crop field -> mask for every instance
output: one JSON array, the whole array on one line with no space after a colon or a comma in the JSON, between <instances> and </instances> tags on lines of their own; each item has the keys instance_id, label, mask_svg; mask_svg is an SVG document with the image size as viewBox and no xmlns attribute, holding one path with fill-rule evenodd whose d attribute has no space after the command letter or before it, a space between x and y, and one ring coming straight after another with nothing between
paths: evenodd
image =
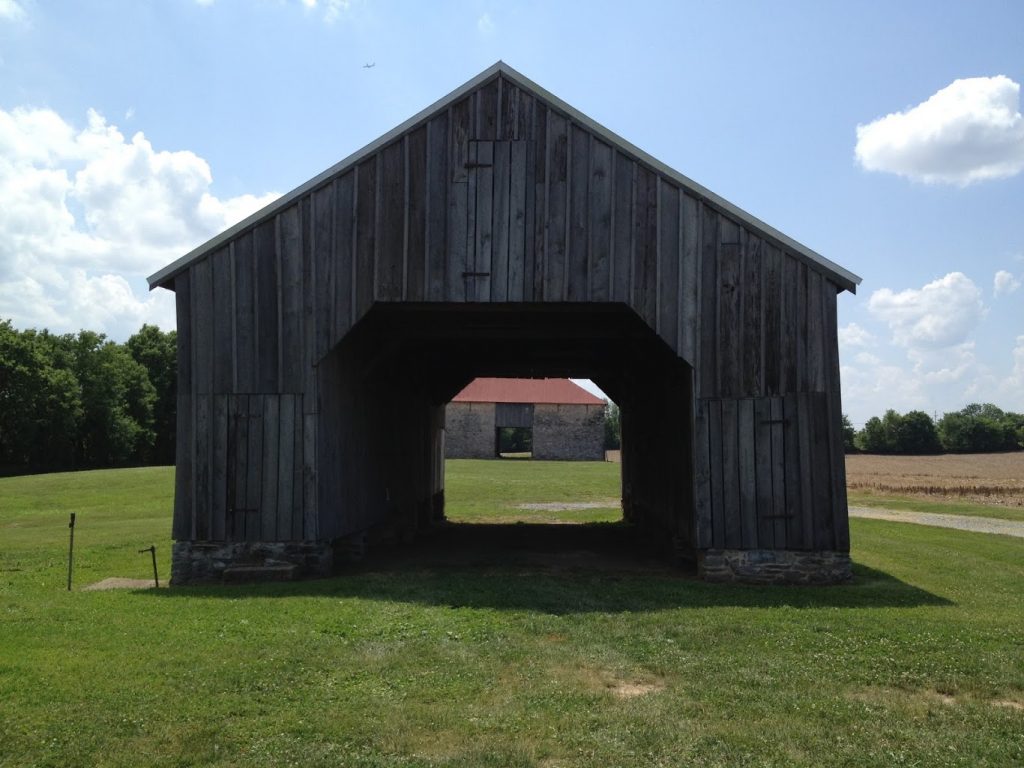
<instances>
[{"instance_id":1,"label":"crop field","mask_svg":"<svg viewBox=\"0 0 1024 768\"><path fill-rule=\"evenodd\" d=\"M855 580L846 586L819 588L708 585L663 563L581 557L589 542L629 538L614 506L619 467L613 463L449 462L450 529L488 533L493 548L457 558L429 541L377 552L332 579L258 585L85 591L84 586L112 577L144 579L152 575L147 546L156 544L162 578L168 574L172 469L154 468L0 478L0 766L354 766L362 768L529 766L1005 766L1024 764L1024 540L876 520L851 520ZM557 549L529 558L510 546L536 529L556 534ZM75 590L65 590L69 512L77 512Z\"/></svg>"},{"instance_id":2,"label":"crop field","mask_svg":"<svg viewBox=\"0 0 1024 768\"><path fill-rule=\"evenodd\" d=\"M1024 451L1012 453L922 456L847 455L846 459L847 483L851 504L952 512L1024 520ZM927 509L920 502L928 503Z\"/></svg>"}]
</instances>

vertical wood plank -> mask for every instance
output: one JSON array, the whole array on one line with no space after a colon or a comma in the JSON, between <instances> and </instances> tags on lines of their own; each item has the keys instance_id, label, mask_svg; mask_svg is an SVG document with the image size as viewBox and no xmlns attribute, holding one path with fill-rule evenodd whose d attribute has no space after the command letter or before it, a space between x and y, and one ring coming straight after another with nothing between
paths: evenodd
<instances>
[{"instance_id":1,"label":"vertical wood plank","mask_svg":"<svg viewBox=\"0 0 1024 768\"><path fill-rule=\"evenodd\" d=\"M278 400L277 485L277 508L275 541L286 541L291 539L292 521L294 515L300 513L292 508L293 503L295 410L295 396L291 394L281 394Z\"/></svg>"},{"instance_id":2,"label":"vertical wood plank","mask_svg":"<svg viewBox=\"0 0 1024 768\"><path fill-rule=\"evenodd\" d=\"M233 359L235 346L233 336L233 304L230 253L229 248L225 246L215 251L208 259L211 269L212 333L213 343L212 354L213 376L213 392L230 392L233 387Z\"/></svg>"},{"instance_id":3,"label":"vertical wood plank","mask_svg":"<svg viewBox=\"0 0 1024 768\"><path fill-rule=\"evenodd\" d=\"M408 215L406 253L407 267L404 297L406 301L417 302L422 301L427 297L426 268L427 186L427 126L422 126L408 136L407 149L408 153L407 172L408 185L407 190L407 206Z\"/></svg>"},{"instance_id":4,"label":"vertical wood plank","mask_svg":"<svg viewBox=\"0 0 1024 768\"><path fill-rule=\"evenodd\" d=\"M469 226L469 178L467 169L469 146L468 136L470 117L469 111L470 101L466 99L452 106L450 110L450 138L449 151L452 179L448 197L449 204L447 262L446 266L447 284L446 301L462 302L467 300L467 282L463 274L469 270L471 253L468 247L471 234Z\"/></svg>"},{"instance_id":5,"label":"vertical wood plank","mask_svg":"<svg viewBox=\"0 0 1024 768\"><path fill-rule=\"evenodd\" d=\"M246 469L246 512L245 535L246 541L257 541L262 539L262 490L264 399L263 395L250 395L248 399L248 439Z\"/></svg>"},{"instance_id":6,"label":"vertical wood plank","mask_svg":"<svg viewBox=\"0 0 1024 768\"><path fill-rule=\"evenodd\" d=\"M445 298L448 239L447 235L449 175L448 164L448 113L444 112L431 120L427 125L426 242L427 300L440 301Z\"/></svg>"},{"instance_id":7,"label":"vertical wood plank","mask_svg":"<svg viewBox=\"0 0 1024 768\"><path fill-rule=\"evenodd\" d=\"M693 197L683 194L681 198L681 223L682 233L681 256L681 267L682 297L680 309L680 355L691 365L698 365L697 352L697 343L699 302L698 263L700 257L699 224L699 204Z\"/></svg>"},{"instance_id":8,"label":"vertical wood plank","mask_svg":"<svg viewBox=\"0 0 1024 768\"><path fill-rule=\"evenodd\" d=\"M834 520L835 546L838 551L849 551L850 543L849 535L848 504L845 467L845 454L841 429L842 412L840 384L840 364L838 351L837 314L836 300L839 288L826 280L823 285L823 296L825 327L823 342L826 348L826 374L828 378L830 442L830 474L832 482L832 505Z\"/></svg>"},{"instance_id":9,"label":"vertical wood plank","mask_svg":"<svg viewBox=\"0 0 1024 768\"><path fill-rule=\"evenodd\" d=\"M707 205L702 205L701 282L700 343L700 364L699 368L700 396L705 397L719 396L720 390L718 382L719 355L718 350L718 313L719 282L718 273L719 229L719 214Z\"/></svg>"},{"instance_id":10,"label":"vertical wood plank","mask_svg":"<svg viewBox=\"0 0 1024 768\"><path fill-rule=\"evenodd\" d=\"M754 401L753 421L754 425L753 448L755 456L755 498L757 533L757 544L759 548L770 549L774 547L774 509L773 496L771 400L762 396Z\"/></svg>"},{"instance_id":11,"label":"vertical wood plank","mask_svg":"<svg viewBox=\"0 0 1024 768\"><path fill-rule=\"evenodd\" d=\"M510 155L509 182L509 219L508 278L507 301L522 301L524 297L524 281L527 274L526 248L532 234L527 228L527 203L528 181L527 173L528 145L526 141L509 142Z\"/></svg>"},{"instance_id":12,"label":"vertical wood plank","mask_svg":"<svg viewBox=\"0 0 1024 768\"><path fill-rule=\"evenodd\" d=\"M510 211L511 181L511 141L498 141L493 144L493 187L492 228L493 236L491 256L490 301L503 302L508 299L509 288Z\"/></svg>"},{"instance_id":13,"label":"vertical wood plank","mask_svg":"<svg viewBox=\"0 0 1024 768\"><path fill-rule=\"evenodd\" d=\"M226 537L227 490L228 486L227 447L228 434L227 411L227 395L217 394L212 397L213 409L211 430L212 450L211 487L211 526L210 539L216 541L224 541Z\"/></svg>"},{"instance_id":14,"label":"vertical wood plank","mask_svg":"<svg viewBox=\"0 0 1024 768\"><path fill-rule=\"evenodd\" d=\"M278 213L278 228L280 236L280 275L279 292L281 341L280 356L282 367L280 373L280 386L285 391L301 391L303 383L302 351L305 340L302 334L303 284L302 276L303 268L302 235L299 205L293 205Z\"/></svg>"},{"instance_id":15,"label":"vertical wood plank","mask_svg":"<svg viewBox=\"0 0 1024 768\"><path fill-rule=\"evenodd\" d=\"M474 248L474 268L477 276L469 279L468 284L473 287L475 301L490 301L491 288L492 250L494 233L493 228L494 143L490 141L477 141L476 146L476 161L479 165L475 174L475 189L476 201L473 220L475 225ZM473 180L474 174L471 174L470 187L474 187Z\"/></svg>"},{"instance_id":16,"label":"vertical wood plank","mask_svg":"<svg viewBox=\"0 0 1024 768\"><path fill-rule=\"evenodd\" d=\"M823 305L822 278L816 270L808 269L806 289L807 335L806 342L806 363L808 374L808 391L824 392L826 388L823 331L826 320L822 313Z\"/></svg>"},{"instance_id":17,"label":"vertical wood plank","mask_svg":"<svg viewBox=\"0 0 1024 768\"><path fill-rule=\"evenodd\" d=\"M786 421L783 398L775 397L770 399L771 419L771 457L773 533L774 547L781 550L790 547L787 539L788 517L789 513L788 498L792 494L791 475L795 478L795 468L791 471L787 463L786 444L787 433L790 429Z\"/></svg>"},{"instance_id":18,"label":"vertical wood plank","mask_svg":"<svg viewBox=\"0 0 1024 768\"><path fill-rule=\"evenodd\" d=\"M292 455L292 497L290 502L291 516L291 523L290 540L299 541L303 540L305 515L304 504L304 461L303 457L304 441L303 431L304 427L304 418L303 395L297 395L294 400L293 407L294 411L292 436L293 440Z\"/></svg>"},{"instance_id":19,"label":"vertical wood plank","mask_svg":"<svg viewBox=\"0 0 1024 768\"><path fill-rule=\"evenodd\" d=\"M355 285L355 313L353 322L365 315L374 300L377 244L377 230L376 226L378 189L378 156L373 156L359 165L356 170L356 232L354 281Z\"/></svg>"},{"instance_id":20,"label":"vertical wood plank","mask_svg":"<svg viewBox=\"0 0 1024 768\"><path fill-rule=\"evenodd\" d=\"M814 533L813 492L812 483L815 466L813 461L812 418L807 393L800 392L795 397L797 415L798 439L800 507L799 517L800 541L803 549L810 550L814 545Z\"/></svg>"},{"instance_id":21,"label":"vertical wood plank","mask_svg":"<svg viewBox=\"0 0 1024 768\"><path fill-rule=\"evenodd\" d=\"M326 354L333 345L333 334L337 326L336 311L336 270L337 264L336 253L337 247L334 240L334 216L336 205L335 199L336 183L331 183L312 193L312 215L313 219L311 248L315 264L315 271L317 278L312 286L314 298L314 307L317 318L315 340L316 360Z\"/></svg>"},{"instance_id":22,"label":"vertical wood plank","mask_svg":"<svg viewBox=\"0 0 1024 768\"><path fill-rule=\"evenodd\" d=\"M317 475L317 427L318 419L316 415L306 413L303 417L303 508L304 514L303 535L306 540L314 540L318 538L320 533L318 522Z\"/></svg>"},{"instance_id":23,"label":"vertical wood plank","mask_svg":"<svg viewBox=\"0 0 1024 768\"><path fill-rule=\"evenodd\" d=\"M263 398L263 427L261 473L261 540L266 541L277 541L277 532L278 465L279 453L279 396L266 394Z\"/></svg>"},{"instance_id":24,"label":"vertical wood plank","mask_svg":"<svg viewBox=\"0 0 1024 768\"><path fill-rule=\"evenodd\" d=\"M788 254L782 253L783 266L782 317L782 337L779 349L781 364L780 374L781 378L780 392L786 394L800 390L798 371L797 334L800 332L798 320L799 305L798 300L799 263Z\"/></svg>"},{"instance_id":25,"label":"vertical wood plank","mask_svg":"<svg viewBox=\"0 0 1024 768\"><path fill-rule=\"evenodd\" d=\"M203 393L196 397L195 450L195 463L194 528L191 539L198 541L206 541L210 539L211 533L212 490L211 479L212 449L211 428L211 395Z\"/></svg>"},{"instance_id":26,"label":"vertical wood plank","mask_svg":"<svg viewBox=\"0 0 1024 768\"><path fill-rule=\"evenodd\" d=\"M659 334L675 352L679 354L679 278L680 262L679 221L680 205L678 188L667 182L661 182L659 186L659 202L658 213L659 217L658 280L658 324Z\"/></svg>"},{"instance_id":27,"label":"vertical wood plank","mask_svg":"<svg viewBox=\"0 0 1024 768\"><path fill-rule=\"evenodd\" d=\"M591 143L589 191L589 220L588 224L589 244L589 300L594 301L608 301L610 288L611 250L613 150L609 145L594 138Z\"/></svg>"},{"instance_id":28,"label":"vertical wood plank","mask_svg":"<svg viewBox=\"0 0 1024 768\"><path fill-rule=\"evenodd\" d=\"M658 322L657 314L658 288L657 282L658 234L657 210L658 204L658 176L644 167L637 166L635 182L634 234L633 239L633 293L632 306L651 328L656 330Z\"/></svg>"},{"instance_id":29,"label":"vertical wood plank","mask_svg":"<svg viewBox=\"0 0 1024 768\"><path fill-rule=\"evenodd\" d=\"M766 245L763 252L765 256L764 271L764 327L763 331L764 357L764 387L766 394L775 395L781 393L781 364L783 357L780 353L782 346L781 315L782 299L782 254L775 245Z\"/></svg>"},{"instance_id":30,"label":"vertical wood plank","mask_svg":"<svg viewBox=\"0 0 1024 768\"><path fill-rule=\"evenodd\" d=\"M238 542L246 541L246 532L248 493L247 487L248 473L249 417L248 395L230 397L229 420L230 437L229 435L230 456L229 461L233 461L232 471L234 483L228 511L230 522L230 540Z\"/></svg>"},{"instance_id":31,"label":"vertical wood plank","mask_svg":"<svg viewBox=\"0 0 1024 768\"><path fill-rule=\"evenodd\" d=\"M742 547L742 536L739 471L738 418L737 400L726 399L721 401L722 415L722 474L723 506L725 533L725 546L730 549L738 549Z\"/></svg>"},{"instance_id":32,"label":"vertical wood plank","mask_svg":"<svg viewBox=\"0 0 1024 768\"><path fill-rule=\"evenodd\" d=\"M754 420L754 399L744 398L737 401L737 419L738 463L740 513L741 523L741 541L744 549L755 549L759 547L757 512L757 497L756 438Z\"/></svg>"},{"instance_id":33,"label":"vertical wood plank","mask_svg":"<svg viewBox=\"0 0 1024 768\"><path fill-rule=\"evenodd\" d=\"M550 158L548 172L547 199L547 227L543 295L544 301L564 301L566 297L565 275L566 267L566 239L569 160L568 149L569 124L566 118L551 110L548 116L548 138Z\"/></svg>"},{"instance_id":34,"label":"vertical wood plank","mask_svg":"<svg viewBox=\"0 0 1024 768\"><path fill-rule=\"evenodd\" d=\"M335 227L334 250L334 325L330 342L330 348L338 343L348 330L353 322L354 301L354 287L353 280L355 240L355 172L348 172L335 181L335 206L334 217Z\"/></svg>"},{"instance_id":35,"label":"vertical wood plank","mask_svg":"<svg viewBox=\"0 0 1024 768\"><path fill-rule=\"evenodd\" d=\"M630 302L632 294L631 274L633 223L633 200L635 163L624 154L615 151L614 158L612 241L612 249L610 270L611 300L619 302Z\"/></svg>"},{"instance_id":36,"label":"vertical wood plank","mask_svg":"<svg viewBox=\"0 0 1024 768\"><path fill-rule=\"evenodd\" d=\"M782 398L784 418L784 447L786 503L785 517L786 525L785 540L788 549L806 549L803 528L804 491L803 482L806 477L805 467L801 463L805 453L801 448L801 427L799 407L799 394L789 393ZM776 537L777 547L779 537L777 532Z\"/></svg>"},{"instance_id":37,"label":"vertical wood plank","mask_svg":"<svg viewBox=\"0 0 1024 768\"><path fill-rule=\"evenodd\" d=\"M590 209L589 187L590 175L591 134L575 124L571 124L569 183L569 234L567 242L566 295L567 301L587 301L589 281L588 224Z\"/></svg>"},{"instance_id":38,"label":"vertical wood plank","mask_svg":"<svg viewBox=\"0 0 1024 768\"><path fill-rule=\"evenodd\" d=\"M709 422L708 414L709 406L707 401L696 400L694 431L695 512L696 522L696 546L701 549L707 549L713 545L712 526L712 511Z\"/></svg>"},{"instance_id":39,"label":"vertical wood plank","mask_svg":"<svg viewBox=\"0 0 1024 768\"><path fill-rule=\"evenodd\" d=\"M253 232L243 233L233 244L233 257L235 280L234 304L236 373L235 392L254 392L257 386L256 373L257 366L256 353L255 276L257 271L253 251Z\"/></svg>"},{"instance_id":40,"label":"vertical wood plank","mask_svg":"<svg viewBox=\"0 0 1024 768\"><path fill-rule=\"evenodd\" d=\"M376 219L379 223L379 238L377 262L377 282L375 298L382 301L398 301L402 298L403 275L403 256L405 225L405 176L403 143L399 139L380 150L380 189L381 208L377 213Z\"/></svg>"},{"instance_id":41,"label":"vertical wood plank","mask_svg":"<svg viewBox=\"0 0 1024 768\"><path fill-rule=\"evenodd\" d=\"M201 394L211 394L214 390L214 307L211 260L203 259L191 266L192 296L194 317L193 332L194 357L195 363L193 374L197 392Z\"/></svg>"},{"instance_id":42,"label":"vertical wood plank","mask_svg":"<svg viewBox=\"0 0 1024 768\"><path fill-rule=\"evenodd\" d=\"M797 389L801 392L809 392L810 382L807 353L808 325L808 298L807 294L808 282L808 269L804 263L798 262L796 268L797 275L796 296L796 338L794 339Z\"/></svg>"},{"instance_id":43,"label":"vertical wood plank","mask_svg":"<svg viewBox=\"0 0 1024 768\"><path fill-rule=\"evenodd\" d=\"M506 79L502 78L501 87L501 102L499 111L501 115L501 121L496 138L500 140L512 141L524 138L520 133L520 110L522 103L522 93L518 87Z\"/></svg>"},{"instance_id":44,"label":"vertical wood plank","mask_svg":"<svg viewBox=\"0 0 1024 768\"><path fill-rule=\"evenodd\" d=\"M256 296L257 342L256 346L257 368L257 390L265 392L278 391L279 353L279 320L277 248L275 221L271 220L257 226L254 232L254 244L256 251Z\"/></svg>"},{"instance_id":45,"label":"vertical wood plank","mask_svg":"<svg viewBox=\"0 0 1024 768\"><path fill-rule=\"evenodd\" d=\"M718 353L720 364L720 375L719 386L723 395L737 395L740 391L740 365L742 338L741 305L741 264L740 227L724 215L721 219L721 244L719 256L719 278Z\"/></svg>"},{"instance_id":46,"label":"vertical wood plank","mask_svg":"<svg viewBox=\"0 0 1024 768\"><path fill-rule=\"evenodd\" d=\"M707 400L708 407L709 443L709 461L712 514L712 537L714 549L726 548L726 518L729 512L725 505L724 488L723 433L722 400Z\"/></svg>"},{"instance_id":47,"label":"vertical wood plank","mask_svg":"<svg viewBox=\"0 0 1024 768\"><path fill-rule=\"evenodd\" d=\"M808 393L807 398L810 415L811 443L811 468L812 504L811 514L814 528L814 549L821 551L836 549L832 497L832 485L830 443L830 430L827 394L822 392Z\"/></svg>"},{"instance_id":48,"label":"vertical wood plank","mask_svg":"<svg viewBox=\"0 0 1024 768\"><path fill-rule=\"evenodd\" d=\"M172 537L179 541L188 539L191 533L194 510L193 503L193 448L192 441L193 407L191 361L192 357L192 337L190 271L185 271L174 278L177 325L176 342L178 366L177 371L175 493Z\"/></svg>"},{"instance_id":49,"label":"vertical wood plank","mask_svg":"<svg viewBox=\"0 0 1024 768\"><path fill-rule=\"evenodd\" d=\"M499 94L499 78L496 77L480 87L476 93L477 107L477 115L475 132L472 138L489 141L494 141L497 137Z\"/></svg>"},{"instance_id":50,"label":"vertical wood plank","mask_svg":"<svg viewBox=\"0 0 1024 768\"><path fill-rule=\"evenodd\" d=\"M741 367L742 393L746 396L759 396L762 392L762 294L761 289L762 241L754 235L748 234L745 241L745 248L743 256L742 293L742 352Z\"/></svg>"},{"instance_id":51,"label":"vertical wood plank","mask_svg":"<svg viewBox=\"0 0 1024 768\"><path fill-rule=\"evenodd\" d=\"M532 217L532 248L528 248L527 256L526 279L524 286L524 301L542 301L544 297L544 277L546 270L547 192L548 157L549 151L547 120L548 110L541 102L535 102L533 113L533 130L534 140L531 146L533 165L532 205L528 209L528 217Z\"/></svg>"},{"instance_id":52,"label":"vertical wood plank","mask_svg":"<svg viewBox=\"0 0 1024 768\"><path fill-rule=\"evenodd\" d=\"M316 380L314 366L314 361L318 359L316 348L318 317L315 304L315 288L318 278L313 249L313 231L312 198L309 194L302 199L301 212L301 237L302 243L301 282L300 331L302 342L300 348L300 368L298 378L299 387L298 391L308 393L312 399L316 399Z\"/></svg>"}]
</instances>

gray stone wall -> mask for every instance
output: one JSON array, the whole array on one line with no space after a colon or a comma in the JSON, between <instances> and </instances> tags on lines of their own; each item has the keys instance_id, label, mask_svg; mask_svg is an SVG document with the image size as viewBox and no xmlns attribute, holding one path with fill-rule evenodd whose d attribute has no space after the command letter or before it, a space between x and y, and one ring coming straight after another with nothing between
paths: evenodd
<instances>
[{"instance_id":1,"label":"gray stone wall","mask_svg":"<svg viewBox=\"0 0 1024 768\"><path fill-rule=\"evenodd\" d=\"M479 458L484 459L495 458L495 405L491 403L454 403L447 404L445 418L445 454L447 458Z\"/></svg>"},{"instance_id":2,"label":"gray stone wall","mask_svg":"<svg viewBox=\"0 0 1024 768\"><path fill-rule=\"evenodd\" d=\"M334 561L334 548L331 543L315 541L297 542L256 542L234 543L177 541L172 547L172 585L216 583L235 581L261 581L328 576L332 573Z\"/></svg>"},{"instance_id":3,"label":"gray stone wall","mask_svg":"<svg viewBox=\"0 0 1024 768\"><path fill-rule=\"evenodd\" d=\"M534 409L533 436L533 458L555 460L604 460L604 406L598 405L566 404L537 404Z\"/></svg>"},{"instance_id":4,"label":"gray stone wall","mask_svg":"<svg viewBox=\"0 0 1024 768\"><path fill-rule=\"evenodd\" d=\"M758 584L792 584L821 585L842 583L852 578L851 560L848 553L829 551L816 552L785 550L707 550L698 554L698 572L702 579L712 582L738 582Z\"/></svg>"}]
</instances>

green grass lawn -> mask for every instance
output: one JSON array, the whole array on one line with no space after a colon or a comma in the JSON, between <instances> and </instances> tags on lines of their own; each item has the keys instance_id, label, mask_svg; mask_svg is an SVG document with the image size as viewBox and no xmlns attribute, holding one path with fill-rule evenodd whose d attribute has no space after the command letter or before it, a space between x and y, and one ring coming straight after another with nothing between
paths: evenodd
<instances>
[{"instance_id":1,"label":"green grass lawn","mask_svg":"<svg viewBox=\"0 0 1024 768\"><path fill-rule=\"evenodd\" d=\"M438 566L392 557L329 580L256 586L69 593L64 590L68 512L78 512L76 584L113 576L148 578L152 566L137 550L155 543L168 573L172 472L164 468L0 479L0 766L626 766L685 765L1002 766L1024 764L1024 540L870 520L852 520L856 582L845 587L783 588L707 585L668 570L529 567L513 564ZM468 521L515 516L519 502L603 501L617 496L617 465L526 462L449 462L450 516Z\"/></svg>"}]
</instances>

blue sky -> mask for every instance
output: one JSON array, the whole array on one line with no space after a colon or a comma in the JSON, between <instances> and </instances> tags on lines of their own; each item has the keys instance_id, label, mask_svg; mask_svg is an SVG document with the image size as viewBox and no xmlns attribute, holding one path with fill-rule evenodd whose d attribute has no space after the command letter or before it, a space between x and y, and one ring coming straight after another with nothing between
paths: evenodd
<instances>
[{"instance_id":1,"label":"blue sky","mask_svg":"<svg viewBox=\"0 0 1024 768\"><path fill-rule=\"evenodd\" d=\"M1020 2L594 2L378 2L374 0L125 0L87 3L0 0L0 314L21 327L94 328L122 340L144 322L173 325L172 296L146 290L145 276L369 142L500 59L667 164L864 278L857 295L842 294L839 304L844 407L857 425L888 407L941 413L980 400L1024 411L1024 134L1019 85L1024 84L1024 3Z\"/></svg>"}]
</instances>

